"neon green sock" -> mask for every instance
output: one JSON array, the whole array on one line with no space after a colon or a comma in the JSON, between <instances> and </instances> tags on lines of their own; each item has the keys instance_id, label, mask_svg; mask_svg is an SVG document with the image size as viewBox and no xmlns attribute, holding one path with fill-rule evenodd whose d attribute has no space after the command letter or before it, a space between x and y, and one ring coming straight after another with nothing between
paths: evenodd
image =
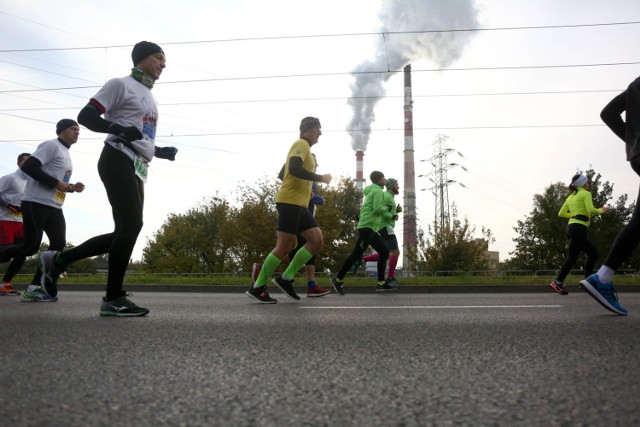
<instances>
[{"instance_id":1,"label":"neon green sock","mask_svg":"<svg viewBox=\"0 0 640 427\"><path fill-rule=\"evenodd\" d=\"M283 274L283 277L290 279L293 279L298 270L304 266L306 262L310 260L314 255L304 246L299 249L294 257L291 261L288 267Z\"/></svg>"},{"instance_id":2,"label":"neon green sock","mask_svg":"<svg viewBox=\"0 0 640 427\"><path fill-rule=\"evenodd\" d=\"M266 257L263 263L260 273L253 286L254 289L259 287L265 285L277 267L281 262L281 260L271 253Z\"/></svg>"}]
</instances>

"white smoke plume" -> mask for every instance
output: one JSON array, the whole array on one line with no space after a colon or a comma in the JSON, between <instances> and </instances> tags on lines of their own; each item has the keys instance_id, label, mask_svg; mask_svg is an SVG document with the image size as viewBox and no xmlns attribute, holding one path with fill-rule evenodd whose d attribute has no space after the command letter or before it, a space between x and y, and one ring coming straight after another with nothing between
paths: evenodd
<instances>
[{"instance_id":1,"label":"white smoke plume","mask_svg":"<svg viewBox=\"0 0 640 427\"><path fill-rule=\"evenodd\" d=\"M352 138L352 149L366 151L372 123L375 119L374 109L379 100L385 95L384 84L394 73L380 71L399 71L410 62L425 59L431 60L437 67L444 68L458 59L474 32L463 32L421 33L425 31L478 28L477 11L474 0L383 0L380 13L381 23L381 30L385 35L380 41L374 60L366 60L353 70L355 80L352 84L352 97L348 102L353 111L353 117L347 128ZM416 33L400 34L392 34L396 32L411 32Z\"/></svg>"}]
</instances>

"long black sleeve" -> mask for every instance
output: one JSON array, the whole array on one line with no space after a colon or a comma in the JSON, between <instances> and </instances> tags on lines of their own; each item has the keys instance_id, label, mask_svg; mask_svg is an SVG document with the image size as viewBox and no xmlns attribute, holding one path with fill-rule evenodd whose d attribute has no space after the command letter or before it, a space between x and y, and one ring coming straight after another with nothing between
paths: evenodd
<instances>
[{"instance_id":1,"label":"long black sleeve","mask_svg":"<svg viewBox=\"0 0 640 427\"><path fill-rule=\"evenodd\" d=\"M109 127L112 123L102 118L99 110L95 106L91 104L87 104L80 112L77 118L79 123L86 127L88 129L94 132L103 133L108 133Z\"/></svg>"},{"instance_id":2,"label":"long black sleeve","mask_svg":"<svg viewBox=\"0 0 640 427\"><path fill-rule=\"evenodd\" d=\"M31 156L22 164L21 169L23 171L32 178L42 184L50 188L55 188L58 182L57 179L49 175L42 170L42 163L36 158Z\"/></svg>"},{"instance_id":3,"label":"long black sleeve","mask_svg":"<svg viewBox=\"0 0 640 427\"><path fill-rule=\"evenodd\" d=\"M626 126L624 121L620 115L627 109L626 102L626 92L622 92L614 98L605 106L600 115L601 118L606 125L621 139L626 142Z\"/></svg>"},{"instance_id":4,"label":"long black sleeve","mask_svg":"<svg viewBox=\"0 0 640 427\"><path fill-rule=\"evenodd\" d=\"M303 168L303 161L301 157L290 157L288 166L288 170L290 174L298 178L317 182L321 181L322 177L308 170Z\"/></svg>"}]
</instances>

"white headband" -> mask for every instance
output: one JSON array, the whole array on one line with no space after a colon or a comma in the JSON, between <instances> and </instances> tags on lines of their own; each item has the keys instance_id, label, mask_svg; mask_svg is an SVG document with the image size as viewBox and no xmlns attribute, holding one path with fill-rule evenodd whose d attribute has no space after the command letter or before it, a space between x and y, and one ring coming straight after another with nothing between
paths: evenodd
<instances>
[{"instance_id":1,"label":"white headband","mask_svg":"<svg viewBox=\"0 0 640 427\"><path fill-rule=\"evenodd\" d=\"M584 175L580 175L571 185L575 187L580 187L587 183L588 180L586 176Z\"/></svg>"}]
</instances>

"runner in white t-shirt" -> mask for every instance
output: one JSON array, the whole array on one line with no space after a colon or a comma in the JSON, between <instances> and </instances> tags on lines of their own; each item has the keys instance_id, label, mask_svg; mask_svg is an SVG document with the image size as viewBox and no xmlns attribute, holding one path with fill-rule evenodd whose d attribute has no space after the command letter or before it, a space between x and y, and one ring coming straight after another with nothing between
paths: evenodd
<instances>
[{"instance_id":1,"label":"runner in white t-shirt","mask_svg":"<svg viewBox=\"0 0 640 427\"><path fill-rule=\"evenodd\" d=\"M145 316L150 310L138 306L128 299L123 288L124 276L139 233L143 224L144 185L149 165L154 156L174 161L177 149L170 147L163 148L155 146L155 139L158 116L157 104L150 90L165 68L165 55L159 45L145 41L135 45L132 52L133 68L130 76L109 80L78 114L78 121L92 131L108 134L98 164L98 171L106 190L114 218L115 230L110 233L94 237L76 247L63 252L44 252L41 257L44 275L43 288L50 296L57 292L56 281L66 266L78 260L108 253L108 276L106 294L101 303L100 316Z\"/></svg>"},{"instance_id":2,"label":"runner in white t-shirt","mask_svg":"<svg viewBox=\"0 0 640 427\"><path fill-rule=\"evenodd\" d=\"M21 244L8 246L0 250L0 264L18 256L30 256L38 252L44 232L49 240L49 250L62 250L66 243L66 223L62 209L67 192L82 192L85 185L79 182L71 185L70 180L73 167L69 153L69 148L78 141L80 129L78 123L71 119L61 119L56 126L57 138L42 142L20 167L28 176L22 199L21 208L23 218L24 236ZM47 295L40 286L42 272L38 269L31 283L22 295L22 302L36 302L40 301L51 302L57 301L56 295Z\"/></svg>"},{"instance_id":3,"label":"runner in white t-shirt","mask_svg":"<svg viewBox=\"0 0 640 427\"><path fill-rule=\"evenodd\" d=\"M18 170L0 178L0 247L8 245L21 243L23 236L23 228L21 208L22 195L27 181L27 176L20 168L24 161L29 157L30 153L23 153L18 156L17 160ZM3 278L3 285L0 289L0 296L9 295L19 295L19 292L14 289L11 282L24 263L26 257L22 256L17 256L11 262Z\"/></svg>"}]
</instances>

